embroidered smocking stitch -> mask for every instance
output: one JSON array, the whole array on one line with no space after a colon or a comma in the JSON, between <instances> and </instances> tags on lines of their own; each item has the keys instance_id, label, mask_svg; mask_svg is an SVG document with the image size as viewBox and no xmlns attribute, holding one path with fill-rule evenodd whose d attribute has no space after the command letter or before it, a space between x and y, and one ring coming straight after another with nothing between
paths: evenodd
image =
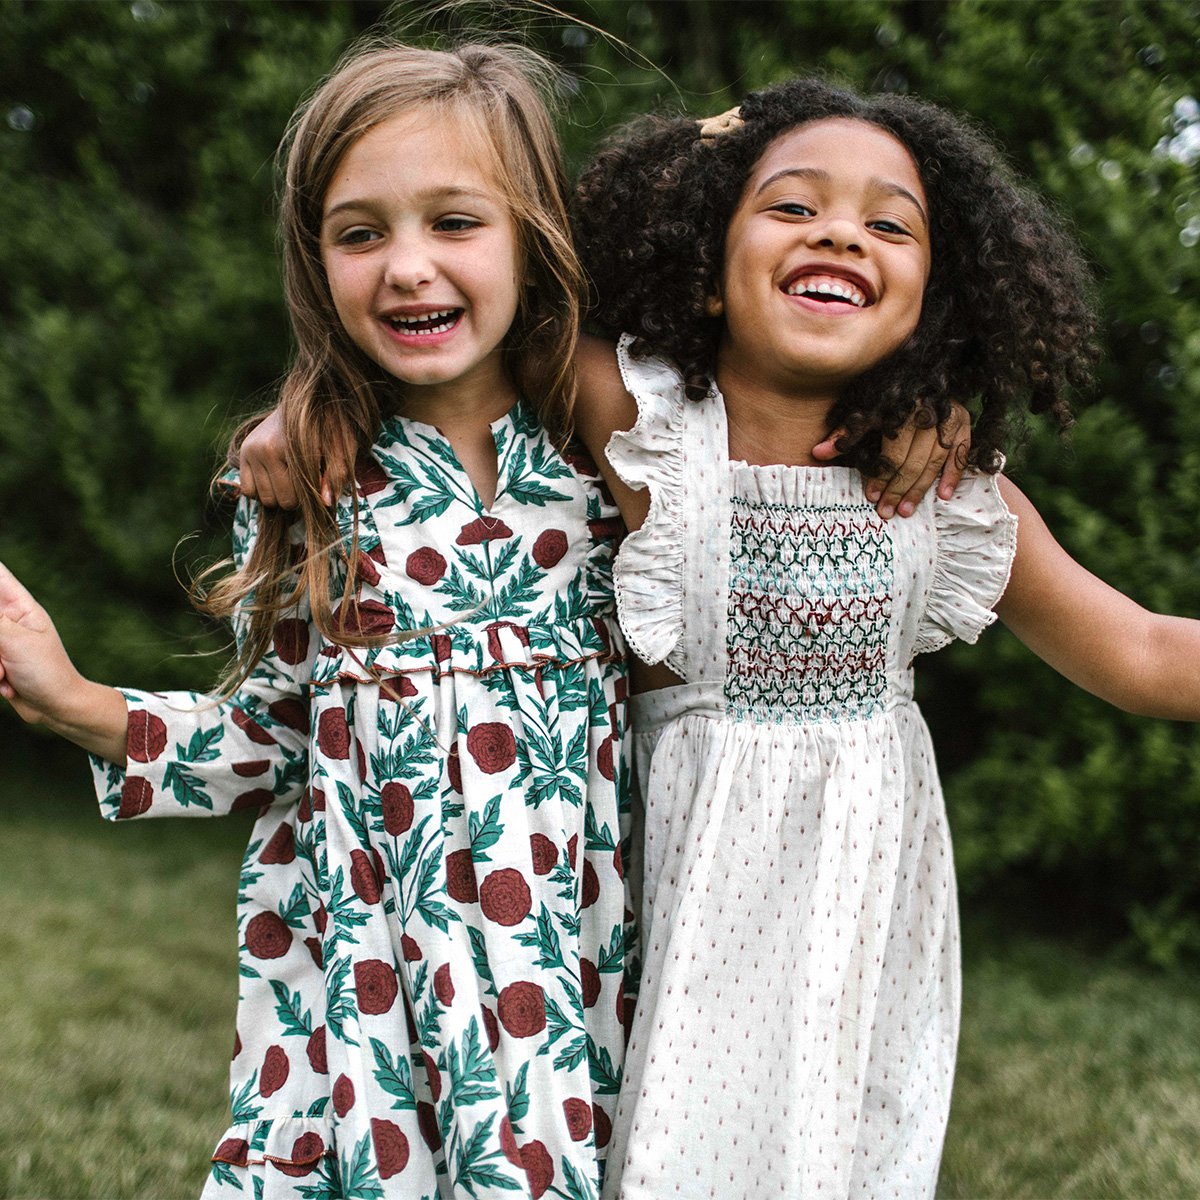
<instances>
[{"instance_id":1,"label":"embroidered smocking stitch","mask_svg":"<svg viewBox=\"0 0 1200 1200\"><path fill-rule=\"evenodd\" d=\"M893 545L885 525L866 504L807 507L758 503L734 497L732 507L727 645L728 663L724 691L728 714L734 719L766 724L800 724L863 719L881 710L886 686L886 651L893 600Z\"/></svg>"}]
</instances>

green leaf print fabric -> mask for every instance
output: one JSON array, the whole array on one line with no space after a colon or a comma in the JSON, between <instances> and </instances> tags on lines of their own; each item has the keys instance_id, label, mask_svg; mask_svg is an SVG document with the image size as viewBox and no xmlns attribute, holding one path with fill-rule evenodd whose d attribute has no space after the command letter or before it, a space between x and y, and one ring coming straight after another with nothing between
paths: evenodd
<instances>
[{"instance_id":1,"label":"green leaf print fabric","mask_svg":"<svg viewBox=\"0 0 1200 1200\"><path fill-rule=\"evenodd\" d=\"M394 417L358 470L360 592L347 614L372 635L403 631L403 639L367 651L326 644L301 612L278 623L271 651L239 692L218 706L200 697L131 692L128 771L97 763L97 785L106 816L207 815L248 807L262 809L244 866L238 918L243 976L232 1077L233 1125L218 1149L206 1196L394 1197L598 1197L623 1055L632 936L623 883L630 769L626 751L624 649L614 619L610 564L619 521L593 466L576 453L564 457L520 405L493 425L500 474L495 502L485 509L447 441L434 428ZM247 553L256 509L241 505L234 553ZM350 497L338 509L344 533L352 527Z\"/></svg>"}]
</instances>

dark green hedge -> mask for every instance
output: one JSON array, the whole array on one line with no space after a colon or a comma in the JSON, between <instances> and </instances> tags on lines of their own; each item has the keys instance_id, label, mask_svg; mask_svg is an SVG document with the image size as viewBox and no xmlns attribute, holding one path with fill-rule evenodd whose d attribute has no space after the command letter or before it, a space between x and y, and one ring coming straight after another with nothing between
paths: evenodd
<instances>
[{"instance_id":1,"label":"dark green hedge","mask_svg":"<svg viewBox=\"0 0 1200 1200\"><path fill-rule=\"evenodd\" d=\"M168 686L204 684L217 664L196 654L221 643L186 610L172 563L181 534L205 529L179 556L184 567L219 549L223 539L205 487L231 420L267 402L288 355L272 230L273 151L290 109L350 40L385 14L378 3L1 3L0 17L0 554L45 600L84 669L104 679ZM911 90L974 114L1072 219L1097 271L1105 310L1105 367L1069 448L1036 433L1012 470L1067 546L1091 568L1147 605L1197 614L1196 512L1200 505L1200 233L1199 7L1194 3L957 3L824 0L590 4L559 5L625 40L662 72L577 23L535 12L526 33L569 67L578 83L563 132L573 164L593 140L625 116L663 102L716 113L748 88L813 66L835 70L861 86ZM1116 917L1160 963L1200 956L1200 739L1187 727L1128 718L1073 690L1000 631L928 662L922 692L941 751L966 889L1045 896L1053 911ZM399 4L389 14L401 23L421 10Z\"/></svg>"}]
</instances>

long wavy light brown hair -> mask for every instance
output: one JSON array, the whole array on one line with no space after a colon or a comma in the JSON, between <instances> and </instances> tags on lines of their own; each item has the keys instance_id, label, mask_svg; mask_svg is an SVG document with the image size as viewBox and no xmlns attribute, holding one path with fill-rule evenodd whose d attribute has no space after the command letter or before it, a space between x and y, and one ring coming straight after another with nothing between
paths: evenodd
<instances>
[{"instance_id":1,"label":"long wavy light brown hair","mask_svg":"<svg viewBox=\"0 0 1200 1200\"><path fill-rule=\"evenodd\" d=\"M403 410L403 387L358 348L344 330L335 312L321 256L320 239L325 195L344 154L362 135L383 122L414 109L446 123L448 136L462 136L478 147L511 209L517 231L524 278L516 316L503 347L505 365L518 390L557 439L569 436L575 389L574 351L579 331L582 274L568 231L566 175L548 105L555 92L557 70L534 52L519 46L470 44L446 51L375 42L352 51L293 116L280 149L285 158L280 214L285 296L295 337L295 358L278 395L288 466L299 492L303 555L293 516L275 509L262 509L254 547L242 569L228 572L226 562L204 574L192 591L199 608L222 619L240 613L244 622L237 655L222 684L229 691L243 680L269 647L276 620L307 596L313 624L326 639L345 645L375 645L382 639L364 635L358 619L358 502L351 488L353 519L348 536L340 532L335 511L320 500L321 480L327 462L353 463L376 439L384 416ZM244 436L261 420L261 413L235 432L229 457L234 463Z\"/></svg>"}]
</instances>

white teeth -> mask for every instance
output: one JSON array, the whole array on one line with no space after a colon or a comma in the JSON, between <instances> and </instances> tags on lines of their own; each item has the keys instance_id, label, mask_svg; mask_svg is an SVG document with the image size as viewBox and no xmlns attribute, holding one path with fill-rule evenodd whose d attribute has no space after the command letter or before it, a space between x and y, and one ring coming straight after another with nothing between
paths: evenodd
<instances>
[{"instance_id":1,"label":"white teeth","mask_svg":"<svg viewBox=\"0 0 1200 1200\"><path fill-rule=\"evenodd\" d=\"M799 279L786 290L789 295L828 295L843 300L861 308L866 306L867 302L864 294L848 283L844 284L837 284L826 282L807 282Z\"/></svg>"},{"instance_id":2,"label":"white teeth","mask_svg":"<svg viewBox=\"0 0 1200 1200\"><path fill-rule=\"evenodd\" d=\"M386 318L394 328L416 336L423 336L441 333L453 328L458 310L452 309L435 311L417 316L397 316ZM432 327L425 327L430 320L440 322Z\"/></svg>"}]
</instances>

